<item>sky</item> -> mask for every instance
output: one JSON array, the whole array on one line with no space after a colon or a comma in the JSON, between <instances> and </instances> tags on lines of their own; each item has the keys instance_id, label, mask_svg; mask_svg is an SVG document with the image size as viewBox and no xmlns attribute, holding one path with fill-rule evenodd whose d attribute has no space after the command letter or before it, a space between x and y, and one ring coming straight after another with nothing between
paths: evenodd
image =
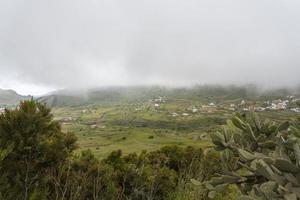
<instances>
[{"instance_id":1,"label":"sky","mask_svg":"<svg viewBox=\"0 0 300 200\"><path fill-rule=\"evenodd\" d=\"M300 0L125 0L0 0L0 88L13 89L22 94L40 95L57 89L68 88L86 88L108 86L152 85L177 86L189 86L197 84L256 84L262 87L273 87L294 86L300 84Z\"/></svg>"}]
</instances>

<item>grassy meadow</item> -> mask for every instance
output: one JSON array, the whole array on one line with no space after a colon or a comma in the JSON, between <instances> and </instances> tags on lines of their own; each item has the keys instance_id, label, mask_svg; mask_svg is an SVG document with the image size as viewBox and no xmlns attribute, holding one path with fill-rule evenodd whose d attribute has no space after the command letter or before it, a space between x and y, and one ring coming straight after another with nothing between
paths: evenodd
<instances>
[{"instance_id":1,"label":"grassy meadow","mask_svg":"<svg viewBox=\"0 0 300 200\"><path fill-rule=\"evenodd\" d=\"M241 100L240 98L228 100L215 97L215 99L211 98L208 100L173 98L155 99L156 98L130 102L126 101L97 103L75 106L64 106L52 108L55 119L61 121L63 130L74 132L78 138L79 150L86 149L90 149L98 158L102 158L108 155L112 151L120 149L126 154L144 151L153 151L165 145L175 144L181 146L185 146L189 145L207 148L212 146L210 139L209 134L218 130L226 123L226 119L230 118L236 112L227 108L232 104L238 104ZM270 111L258 112L262 118L268 118L280 122L288 119L296 114L288 110L278 110L274 111ZM215 106L208 106L211 102L216 102ZM259 102L255 101L256 105Z\"/></svg>"}]
</instances>

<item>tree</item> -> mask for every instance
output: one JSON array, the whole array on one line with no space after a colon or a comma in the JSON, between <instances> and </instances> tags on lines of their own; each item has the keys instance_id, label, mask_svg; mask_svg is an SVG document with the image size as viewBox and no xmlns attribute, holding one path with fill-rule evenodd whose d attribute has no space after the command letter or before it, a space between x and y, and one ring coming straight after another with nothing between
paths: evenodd
<instances>
[{"instance_id":1,"label":"tree","mask_svg":"<svg viewBox=\"0 0 300 200\"><path fill-rule=\"evenodd\" d=\"M75 148L76 137L70 133L62 133L60 124L54 120L50 110L44 105L32 100L21 102L19 106L13 110L6 110L5 113L0 115L0 195L0 199L35 199L42 199L46 197L49 190L48 183L49 181L46 175L49 170L57 169L60 164L66 161Z\"/></svg>"}]
</instances>

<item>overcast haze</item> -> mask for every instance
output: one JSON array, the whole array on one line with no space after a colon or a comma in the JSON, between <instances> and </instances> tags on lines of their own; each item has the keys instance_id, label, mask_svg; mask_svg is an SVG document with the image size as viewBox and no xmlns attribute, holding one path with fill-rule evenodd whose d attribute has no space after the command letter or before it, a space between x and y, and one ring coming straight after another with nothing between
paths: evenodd
<instances>
[{"instance_id":1,"label":"overcast haze","mask_svg":"<svg viewBox=\"0 0 300 200\"><path fill-rule=\"evenodd\" d=\"M188 86L196 84L241 84L254 83L267 87L294 86L300 83L300 0L294 0L125 0L0 0L0 88L11 88L23 93L39 94L60 88L75 88L108 86L147 85Z\"/></svg>"}]
</instances>

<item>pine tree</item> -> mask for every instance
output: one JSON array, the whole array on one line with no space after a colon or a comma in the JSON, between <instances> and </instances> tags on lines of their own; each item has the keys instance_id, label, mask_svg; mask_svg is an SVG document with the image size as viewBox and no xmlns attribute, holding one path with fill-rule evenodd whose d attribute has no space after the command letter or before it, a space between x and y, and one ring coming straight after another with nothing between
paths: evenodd
<instances>
[{"instance_id":1,"label":"pine tree","mask_svg":"<svg viewBox=\"0 0 300 200\"><path fill-rule=\"evenodd\" d=\"M49 108L33 100L21 102L17 108L12 110L6 110L5 113L0 115L0 175L0 199L38 199L42 199L46 196L49 189L47 185L48 178L45 174L50 170L54 169L67 159L75 148L75 143L76 139L74 135L70 133L62 133L60 124L54 120Z\"/></svg>"}]
</instances>

